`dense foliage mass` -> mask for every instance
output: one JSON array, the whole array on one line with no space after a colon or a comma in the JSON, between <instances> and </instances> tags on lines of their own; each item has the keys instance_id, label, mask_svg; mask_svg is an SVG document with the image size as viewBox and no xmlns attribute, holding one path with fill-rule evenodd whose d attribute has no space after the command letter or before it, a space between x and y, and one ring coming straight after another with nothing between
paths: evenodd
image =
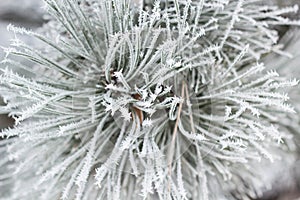
<instances>
[{"instance_id":1,"label":"dense foliage mass","mask_svg":"<svg viewBox=\"0 0 300 200\"><path fill-rule=\"evenodd\" d=\"M278 34L273 28L277 25L300 25L299 21L291 21L281 15L297 11L298 7L280 8L263 5L264 0L190 0L186 1L176 0L153 1L131 0L45 0L47 11L51 14L50 21L37 33L10 25L8 29L18 34L28 34L43 42L39 47L28 46L16 37L12 42L12 46L6 49L7 55L1 66L0 91L7 105L0 108L0 113L7 113L15 119L15 127L1 131L0 136L10 139L0 141L0 179L1 199L76 199L80 200L103 199L189 199L200 200L234 198L245 199L259 195L264 184L259 177L256 167L261 159L275 160L278 156L272 153L274 149L288 150L289 134L280 130L279 121L294 110L287 102L288 96L282 91L299 83L295 80L287 80L274 71L265 71L261 58L271 52L286 56L291 56L280 50L281 46L277 44ZM16 57L24 57L28 62L18 63Z\"/></svg>"}]
</instances>

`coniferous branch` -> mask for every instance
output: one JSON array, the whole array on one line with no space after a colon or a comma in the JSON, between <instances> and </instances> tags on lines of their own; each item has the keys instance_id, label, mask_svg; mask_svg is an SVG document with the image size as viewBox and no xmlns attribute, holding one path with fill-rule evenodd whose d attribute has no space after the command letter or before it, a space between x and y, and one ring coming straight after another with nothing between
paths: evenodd
<instances>
[{"instance_id":1,"label":"coniferous branch","mask_svg":"<svg viewBox=\"0 0 300 200\"><path fill-rule=\"evenodd\" d=\"M298 7L279 8L271 6L260 6L261 0L245 1L241 0L187 1L172 0L151 2L139 1L137 6L126 0L85 1L79 0L45 0L47 10L53 18L37 33L10 25L8 29L18 34L27 34L42 42L45 46L34 48L15 38L12 42L12 46L6 49L7 55L3 63L0 85L1 94L8 105L0 107L0 113L7 113L16 120L15 127L1 131L0 136L11 139L0 141L0 152L9 155L0 159L0 181L5 186L13 186L13 192L2 198L13 199L199 199L218 199L222 195L230 198L230 190L235 190L242 199L259 195L263 185L254 169L257 161L266 158L273 162L278 157L270 152L275 148L280 148L291 142L291 136L280 130L280 119L295 110L287 103L288 97L282 90L297 85L298 80L286 80L274 71L266 72L260 58L271 52L289 56L277 46L278 35L272 25L299 25L300 21L291 21L281 16L287 13L297 11ZM12 66L21 68L33 76L24 76L11 70ZM25 65L12 60L16 55L32 62ZM225 185L220 195L212 192L221 185Z\"/></svg>"}]
</instances>

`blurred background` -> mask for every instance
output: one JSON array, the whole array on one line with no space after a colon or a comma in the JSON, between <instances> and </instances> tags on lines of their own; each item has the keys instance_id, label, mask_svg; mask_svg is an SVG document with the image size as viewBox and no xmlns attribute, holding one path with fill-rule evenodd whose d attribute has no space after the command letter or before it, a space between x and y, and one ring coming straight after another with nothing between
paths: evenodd
<instances>
[{"instance_id":1,"label":"blurred background","mask_svg":"<svg viewBox=\"0 0 300 200\"><path fill-rule=\"evenodd\" d=\"M43 14L44 10L42 8L43 4L42 0L0 0L0 47L4 47L8 47L9 43L10 43L10 39L14 37L13 33L7 31L7 27L10 23L19 26L34 30L42 25L43 21ZM0 115L0 129L4 128L8 126L12 126L13 121L4 115ZM3 59L5 55L2 48L0 50L0 60L4 60ZM30 43L30 38L23 36L22 39ZM2 99L0 99L0 104L3 104Z\"/></svg>"},{"instance_id":2,"label":"blurred background","mask_svg":"<svg viewBox=\"0 0 300 200\"><path fill-rule=\"evenodd\" d=\"M12 24L34 30L41 26L45 21L43 17L44 13L42 0L0 0L0 47L6 47L10 44L10 39L14 37L13 33L8 32L6 28L8 24ZM283 163L279 162L265 167L266 168L265 172L270 181L273 185L272 189L268 190L259 200L300 200L300 151L298 154L298 160L292 164ZM300 29L296 27L285 26L277 28L280 34L280 43L284 44L284 50L293 54L294 58L286 58L273 54L266 57L264 61L269 69L276 69L281 74L290 77L300 79ZM299 113L300 111L300 89L298 87L290 91L292 101ZM296 4L300 5L300 0L266 0L264 3L272 4L276 3L282 6L288 6ZM295 119L294 124L287 125L289 131L296 135L295 139L296 143L300 143L299 137L300 132L298 119ZM11 126L13 125L13 121L5 115L0 115L0 129ZM17 36L31 44L31 39L25 36ZM300 11L297 13L288 17L300 19ZM0 61L4 58L5 55L2 48L0 50ZM3 104L2 100L0 98L0 104Z\"/></svg>"}]
</instances>

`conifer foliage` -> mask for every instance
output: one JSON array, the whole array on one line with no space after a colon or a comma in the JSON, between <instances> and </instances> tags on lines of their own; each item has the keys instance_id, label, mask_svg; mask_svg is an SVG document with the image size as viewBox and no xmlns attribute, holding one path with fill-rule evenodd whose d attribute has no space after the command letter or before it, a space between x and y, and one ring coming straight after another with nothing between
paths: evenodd
<instances>
[{"instance_id":1,"label":"conifer foliage","mask_svg":"<svg viewBox=\"0 0 300 200\"><path fill-rule=\"evenodd\" d=\"M260 58L271 52L285 56L291 56L280 50L281 46L277 44L278 35L274 28L278 25L299 25L300 22L287 19L282 15L299 10L297 6L284 8L263 5L264 0L147 0L45 0L45 8L52 17L37 33L11 25L7 28L17 34L27 34L40 41L40 45L35 47L29 46L16 37L9 48L5 49L7 55L2 62L0 81L0 92L7 105L0 107L0 113L7 113L15 119L15 127L3 130L0 134L4 139L0 141L0 199L18 200L23 199L72 199L81 200L106 199L110 200L127 199L190 199L197 200L220 199L248 199L259 195L264 184L259 177L256 167L262 159L276 160L279 156L272 153L274 149L288 152L292 137L280 129L279 120L295 110L287 102L289 98L284 92L289 87L297 85L298 80L287 80L276 72L266 70ZM18 57L25 58L28 62L18 64Z\"/></svg>"}]
</instances>

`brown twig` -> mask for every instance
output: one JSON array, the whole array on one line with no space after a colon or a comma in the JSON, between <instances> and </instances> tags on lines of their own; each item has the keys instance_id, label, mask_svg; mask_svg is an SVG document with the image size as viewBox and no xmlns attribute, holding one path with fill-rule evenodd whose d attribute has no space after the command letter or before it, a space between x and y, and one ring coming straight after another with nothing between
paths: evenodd
<instances>
[{"instance_id":1,"label":"brown twig","mask_svg":"<svg viewBox=\"0 0 300 200\"><path fill-rule=\"evenodd\" d=\"M172 168L172 164L174 153L175 145L175 141L177 134L178 126L181 114L182 108L184 102L185 94L185 89L186 85L184 81L182 82L181 95L181 96L183 100L179 105L177 117L175 125L173 131L173 135L170 148L169 147L168 162L168 170L169 168L168 175L169 175L168 186L169 194L171 191L171 182Z\"/></svg>"},{"instance_id":2,"label":"brown twig","mask_svg":"<svg viewBox=\"0 0 300 200\"><path fill-rule=\"evenodd\" d=\"M204 200L208 200L208 195L207 180L204 169L204 164L202 159L203 159L198 145L196 145L197 158L199 159L197 165L199 179L200 177L202 178L201 185L203 190L202 193L203 196L202 197ZM189 113L190 123L193 134L196 134L196 132L193 117L192 113L191 104L190 102L188 89L186 85L185 86L185 94L187 99L186 99L189 110L188 113ZM197 140L196 142L198 142Z\"/></svg>"}]
</instances>

